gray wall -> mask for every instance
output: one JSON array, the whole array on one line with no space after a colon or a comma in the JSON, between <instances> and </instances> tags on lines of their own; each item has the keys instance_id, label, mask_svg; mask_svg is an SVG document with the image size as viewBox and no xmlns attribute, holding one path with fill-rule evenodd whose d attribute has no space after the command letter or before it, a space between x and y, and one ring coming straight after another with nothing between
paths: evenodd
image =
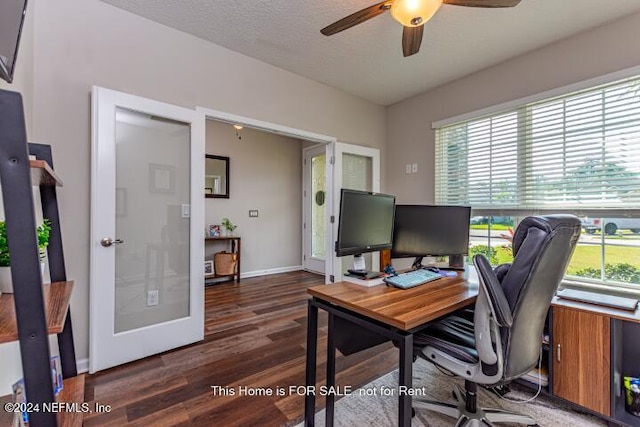
<instances>
[{"instance_id":1,"label":"gray wall","mask_svg":"<svg viewBox=\"0 0 640 427\"><path fill-rule=\"evenodd\" d=\"M399 203L431 203L434 199L434 132L431 128L432 122L471 112L488 107L634 66L640 65L640 45L637 41L640 34L640 13L550 45L484 70L391 106L387 109L387 141L392 150L387 150L387 167L386 190L397 195ZM416 162L416 158L419 163L418 174L405 174L405 164Z\"/></svg>"},{"instance_id":2,"label":"gray wall","mask_svg":"<svg viewBox=\"0 0 640 427\"><path fill-rule=\"evenodd\" d=\"M206 154L230 156L230 199L205 199L205 219L207 224L220 224L222 218L227 217L238 226L234 233L242 238L242 253L241 272L250 274L302 265L301 229L302 207L302 141L287 137L246 128L241 131L242 139L237 139L233 125L208 120L206 130ZM208 244L206 250L207 259L211 259L214 252L226 249L222 244ZM248 210L259 210L258 218L249 218Z\"/></svg>"}]
</instances>

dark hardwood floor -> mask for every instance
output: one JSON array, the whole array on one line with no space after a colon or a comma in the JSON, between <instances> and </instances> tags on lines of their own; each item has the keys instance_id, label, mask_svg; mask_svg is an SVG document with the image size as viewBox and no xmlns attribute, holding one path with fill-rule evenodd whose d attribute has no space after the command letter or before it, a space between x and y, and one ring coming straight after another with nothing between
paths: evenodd
<instances>
[{"instance_id":1,"label":"dark hardwood floor","mask_svg":"<svg viewBox=\"0 0 640 427\"><path fill-rule=\"evenodd\" d=\"M304 398L288 391L290 386L303 386L305 382L305 353L306 341L307 287L323 283L323 277L305 272L293 272L241 280L240 284L227 283L206 287L205 338L202 342L87 376L84 401L112 406L111 413L86 415L84 425L153 426L290 426L303 420ZM337 355L337 384L359 387L397 367L397 352L391 344L385 344L347 357ZM318 377L323 379L326 359L326 314L321 311L319 325ZM240 396L241 387L275 390L279 387L286 389L283 396ZM323 399L317 398L318 410L324 406ZM215 396L211 386L220 386Z\"/></svg>"}]
</instances>

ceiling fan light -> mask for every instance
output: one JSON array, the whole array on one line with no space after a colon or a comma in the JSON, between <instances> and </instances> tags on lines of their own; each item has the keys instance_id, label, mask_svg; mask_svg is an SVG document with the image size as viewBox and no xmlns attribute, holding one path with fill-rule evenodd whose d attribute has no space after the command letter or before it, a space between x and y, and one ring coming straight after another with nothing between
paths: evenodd
<instances>
[{"instance_id":1,"label":"ceiling fan light","mask_svg":"<svg viewBox=\"0 0 640 427\"><path fill-rule=\"evenodd\" d=\"M404 26L409 27L414 27L422 25L432 18L441 6L444 0L396 0L393 4L391 8L392 17Z\"/></svg>"}]
</instances>

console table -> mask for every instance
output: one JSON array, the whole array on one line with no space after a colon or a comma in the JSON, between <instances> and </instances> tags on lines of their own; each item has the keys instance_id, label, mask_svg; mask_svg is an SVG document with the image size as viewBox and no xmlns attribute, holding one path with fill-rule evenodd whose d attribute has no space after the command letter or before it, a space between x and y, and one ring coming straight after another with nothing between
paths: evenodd
<instances>
[{"instance_id":1,"label":"console table","mask_svg":"<svg viewBox=\"0 0 640 427\"><path fill-rule=\"evenodd\" d=\"M215 274L205 275L205 282L213 279L226 277L231 279L231 281L235 280L238 284L240 282L241 254L241 238L234 236L232 237L205 237L205 246L209 243L221 242L228 243L230 248L230 252L237 255L237 259L236 268L234 273L230 275L223 275Z\"/></svg>"}]
</instances>

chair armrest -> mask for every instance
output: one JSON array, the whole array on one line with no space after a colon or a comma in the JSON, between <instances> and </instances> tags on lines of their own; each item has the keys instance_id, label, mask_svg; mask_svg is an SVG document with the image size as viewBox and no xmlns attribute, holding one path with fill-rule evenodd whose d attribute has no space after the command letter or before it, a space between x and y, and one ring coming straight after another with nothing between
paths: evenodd
<instances>
[{"instance_id":1,"label":"chair armrest","mask_svg":"<svg viewBox=\"0 0 640 427\"><path fill-rule=\"evenodd\" d=\"M497 324L502 327L510 327L513 322L512 314L507 300L500 283L487 258L482 253L474 256L473 261L478 273L481 287L487 295L491 311Z\"/></svg>"}]
</instances>

